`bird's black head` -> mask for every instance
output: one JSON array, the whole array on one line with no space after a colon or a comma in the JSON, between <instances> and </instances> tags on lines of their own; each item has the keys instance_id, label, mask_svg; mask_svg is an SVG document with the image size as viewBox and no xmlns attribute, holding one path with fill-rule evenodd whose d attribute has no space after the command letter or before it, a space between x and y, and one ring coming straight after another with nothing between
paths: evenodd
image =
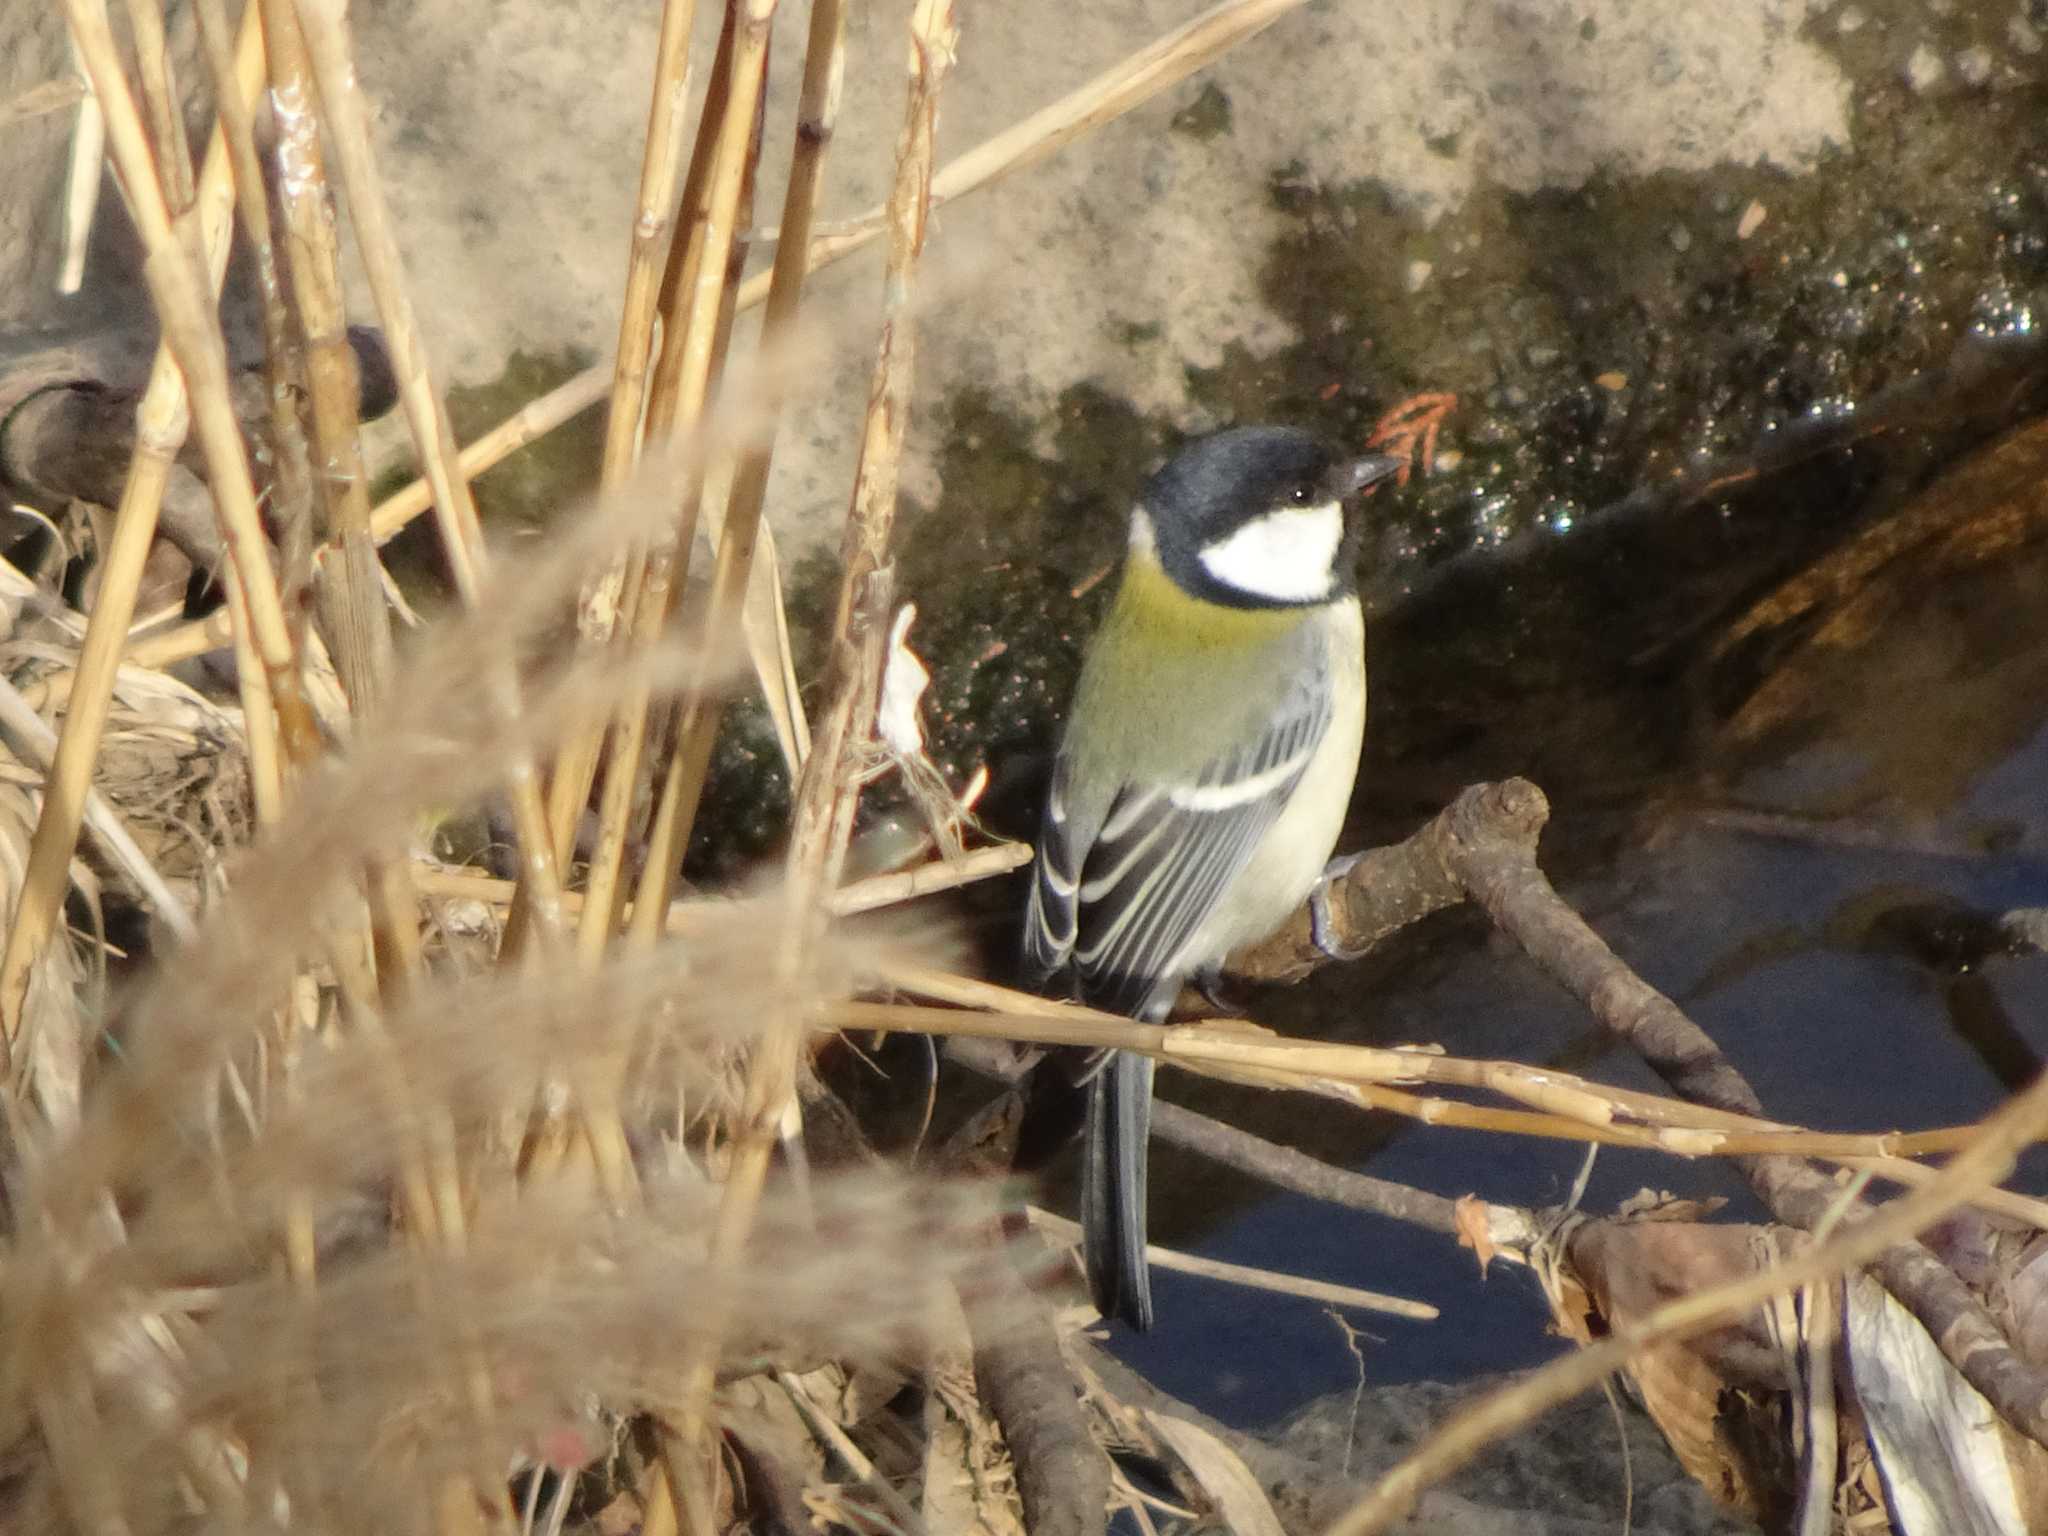
<instances>
[{"instance_id":1,"label":"bird's black head","mask_svg":"<svg viewBox=\"0 0 2048 1536\"><path fill-rule=\"evenodd\" d=\"M1383 455L1344 457L1311 433L1286 427L1250 426L1219 431L1187 442L1146 484L1133 515L1133 550L1149 550L1176 585L1197 598L1234 607L1308 606L1325 602L1353 589L1356 542L1346 504L1361 490L1395 473L1402 461Z\"/></svg>"}]
</instances>

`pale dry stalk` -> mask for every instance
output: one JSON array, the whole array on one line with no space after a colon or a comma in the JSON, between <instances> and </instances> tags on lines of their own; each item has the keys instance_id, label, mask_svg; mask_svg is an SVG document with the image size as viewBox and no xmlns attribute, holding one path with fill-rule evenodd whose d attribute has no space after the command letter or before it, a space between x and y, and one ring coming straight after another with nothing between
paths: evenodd
<instances>
[{"instance_id":1,"label":"pale dry stalk","mask_svg":"<svg viewBox=\"0 0 2048 1536\"><path fill-rule=\"evenodd\" d=\"M762 349L771 351L788 339L795 324L808 264L805 257L826 155L835 129L843 68L845 0L814 0L790 176L785 192L782 227L793 236L778 248L762 328ZM657 915L667 910L674 877L694 823L713 746L722 718L722 695L698 679L685 693L650 836L635 928L644 938L653 935ZM708 601L695 639L700 650L731 630L746 601L761 529L774 443L773 429L783 403L780 392L769 402L770 426L758 444L746 450L732 478ZM793 768L800 762L792 736Z\"/></svg>"},{"instance_id":2,"label":"pale dry stalk","mask_svg":"<svg viewBox=\"0 0 2048 1536\"><path fill-rule=\"evenodd\" d=\"M17 907L0 960L0 1026L9 1045L19 1031L29 969L52 934L110 706L114 682L169 475L190 425L184 379L167 342L160 345L138 412L137 444L116 514L114 534L101 562L98 595L82 642L59 744L47 778L44 804L35 830ZM217 130L209 145L194 212L208 256L210 279L217 285L225 270L232 191L225 141ZM236 57L237 90L252 98L261 84L260 38L252 19L244 22Z\"/></svg>"},{"instance_id":3,"label":"pale dry stalk","mask_svg":"<svg viewBox=\"0 0 2048 1536\"><path fill-rule=\"evenodd\" d=\"M688 53L697 0L665 0L656 49L655 66L612 386L600 486L608 492L623 484L637 460L662 267L673 232L689 77Z\"/></svg>"},{"instance_id":4,"label":"pale dry stalk","mask_svg":"<svg viewBox=\"0 0 2048 1536\"><path fill-rule=\"evenodd\" d=\"M1305 0L1227 0L1170 32L941 168L931 188L933 209L1053 155L1084 134L1122 116L1196 72L1300 6ZM811 242L808 262L812 270L846 258L880 238L886 232L888 211L880 207ZM742 294L742 305L759 301L764 284L758 277Z\"/></svg>"},{"instance_id":5,"label":"pale dry stalk","mask_svg":"<svg viewBox=\"0 0 2048 1536\"><path fill-rule=\"evenodd\" d=\"M736 0L728 16L730 43L727 84L708 166L700 154L692 168L693 192L702 192L702 210L692 206L684 246L670 253L671 302L664 306L664 339L646 426L651 443L696 430L723 362L730 321L731 264L758 149L758 122L764 95L775 0ZM616 929L618 907L623 895L626 844L647 747L651 694L633 696L615 716L610 733L607 769L578 939L586 959L602 951ZM675 529L645 553L620 597L628 647L642 652L656 643L667 624L671 603L689 568L703 479L701 469L692 469L681 486Z\"/></svg>"},{"instance_id":6,"label":"pale dry stalk","mask_svg":"<svg viewBox=\"0 0 2048 1536\"><path fill-rule=\"evenodd\" d=\"M191 207L195 194L190 149L186 137L183 113L170 59L163 15L157 0L123 0L135 49L138 77L149 122L150 137L166 197L175 220Z\"/></svg>"},{"instance_id":7,"label":"pale dry stalk","mask_svg":"<svg viewBox=\"0 0 2048 1536\"><path fill-rule=\"evenodd\" d=\"M718 156L730 87L738 0L728 0L680 204L682 224L671 239L658 298L664 358L680 345L673 328L682 321L675 307L676 276L690 248L702 246L711 166ZM620 751L613 719L644 720L644 711L630 709L588 722L571 734L556 754L547 807L558 860L566 867L602 756L609 740L615 758ZM647 571L648 550L645 540L637 540L586 579L577 601L577 634L587 646L612 644L618 624L637 600ZM522 888L512 907L501 942L501 955L516 955L524 945L530 913L529 892ZM651 437L662 410L658 403L648 411L644 435ZM615 378L616 364L602 371L607 379Z\"/></svg>"},{"instance_id":8,"label":"pale dry stalk","mask_svg":"<svg viewBox=\"0 0 2048 1536\"><path fill-rule=\"evenodd\" d=\"M287 566L294 580L312 580L321 622L352 712L359 718L384 694L392 662L390 622L373 538L358 418L358 365L350 339L330 187L317 123L305 40L291 0L262 0L279 198L276 213L287 259L280 263L271 245L269 196L259 180L246 200L270 335L270 388L274 435L295 447L280 457L305 470L307 427L312 443L309 497L295 505ZM365 869L380 994L388 1001L403 993L421 963L417 900L404 862L381 859ZM312 569L310 518L316 507L322 555ZM305 422L301 422L297 398L303 378Z\"/></svg>"},{"instance_id":9,"label":"pale dry stalk","mask_svg":"<svg viewBox=\"0 0 2048 1536\"><path fill-rule=\"evenodd\" d=\"M688 90L690 33L696 10L695 0L665 0L656 48L655 65L617 350L613 366L600 487L609 491L622 485L637 461L663 262L674 232L678 173ZM572 853L573 831L591 783L604 737L602 720L574 734L557 758L549 800L550 824L557 860L565 864ZM584 640L599 644L608 640L612 615L597 608L612 580L608 572L595 578L578 611Z\"/></svg>"},{"instance_id":10,"label":"pale dry stalk","mask_svg":"<svg viewBox=\"0 0 2048 1536\"><path fill-rule=\"evenodd\" d=\"M444 553L459 594L468 607L477 604L485 552L470 485L456 469L457 452L443 397L435 381L419 330L369 137L366 112L356 82L344 6L339 0L299 0L298 12L326 124L347 195L356 236L396 374L401 401L434 498ZM531 887L534 913L547 934L558 933L562 927L560 874L537 774L530 758L521 756L508 767L508 791L525 878ZM508 660L486 658L486 682L507 714L517 714L519 691Z\"/></svg>"},{"instance_id":11,"label":"pale dry stalk","mask_svg":"<svg viewBox=\"0 0 2048 1536\"><path fill-rule=\"evenodd\" d=\"M855 1031L907 1032L1139 1052L1198 1073L1279 1089L1304 1091L1438 1125L1657 1151L1682 1158L1805 1155L1868 1171L1893 1184L1919 1188L1934 1171L1905 1159L1900 1151L1945 1149L1964 1144L1976 1127L1956 1127L1909 1135L1821 1133L1622 1089L1512 1062L1464 1060L1431 1052L1288 1040L1247 1025L1151 1025L916 967L896 968L883 962L878 974L897 986L961 1004L957 1009L856 1001L833 1004L819 1018L819 1028ZM1393 1085L1420 1083L1481 1088L1539 1106L1539 1113L1493 1108L1403 1092ZM1972 1203L2048 1231L2048 1203L2003 1190L1990 1190Z\"/></svg>"},{"instance_id":12,"label":"pale dry stalk","mask_svg":"<svg viewBox=\"0 0 2048 1536\"><path fill-rule=\"evenodd\" d=\"M830 704L798 788L785 894L784 941L778 953L779 993L788 1016L769 1030L751 1058L711 1252L714 1264L734 1264L751 1231L773 1147L794 1101L797 1072L808 1031L801 991L811 955L827 920L823 898L839 881L872 722L883 635L889 618L888 565L901 459L911 405L916 350L911 301L928 225L938 94L954 61L958 35L951 0L919 0L911 19L907 104L897 151L883 317L861 451L842 549L842 583L826 681ZM714 1317L705 1321L702 1343L682 1365L679 1456L670 1458L686 1508L695 1514L709 1503L689 1491L706 1486L710 1391L722 1324Z\"/></svg>"},{"instance_id":13,"label":"pale dry stalk","mask_svg":"<svg viewBox=\"0 0 2048 1536\"><path fill-rule=\"evenodd\" d=\"M295 600L303 585L301 566L310 553L307 505L310 499L307 447L296 404L303 367L292 333L270 228L269 202L256 140L254 112L231 90L231 33L224 0L200 0L195 8L203 46L215 86L219 119L227 141L236 187L236 209L254 270L264 328L271 464L270 507L274 525L283 525L284 584Z\"/></svg>"},{"instance_id":14,"label":"pale dry stalk","mask_svg":"<svg viewBox=\"0 0 2048 1536\"><path fill-rule=\"evenodd\" d=\"M830 894L827 902L834 917L857 915L1004 875L1030 861L1031 850L1024 844L1005 843L972 850L954 859L934 859L909 869L871 876L847 883ZM515 883L477 869L418 865L414 877L421 891L429 895L509 906L515 895ZM706 924L733 910L734 902L726 898L689 898L670 902L663 927L668 934L682 936L703 932ZM565 907L572 912L580 911L584 896L574 891L565 893ZM637 920L637 906L627 912Z\"/></svg>"}]
</instances>

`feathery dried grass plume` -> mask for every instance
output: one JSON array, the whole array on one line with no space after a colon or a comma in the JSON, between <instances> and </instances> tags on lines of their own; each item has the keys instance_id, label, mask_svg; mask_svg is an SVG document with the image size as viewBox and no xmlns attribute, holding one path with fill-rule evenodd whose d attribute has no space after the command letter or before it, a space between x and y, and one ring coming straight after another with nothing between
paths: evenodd
<instances>
[{"instance_id":1,"label":"feathery dried grass plume","mask_svg":"<svg viewBox=\"0 0 2048 1536\"><path fill-rule=\"evenodd\" d=\"M0 1433L12 1449L11 1527L171 1530L196 1513L258 1524L446 1530L441 1498L453 1478L488 1487L519 1459L589 1460L611 1444L615 1414L663 1406L672 1360L699 1343L699 1319L718 1318L724 1359L882 1358L915 1351L972 1255L985 1255L992 1212L985 1192L873 1169L770 1195L744 1254L708 1256L721 1165L715 1127L735 1110L736 1059L759 1032L850 988L868 962L845 936L823 939L796 995L775 963L782 936L749 905L701 914L688 938L613 952L594 968L556 966L426 978L376 1018L325 1017L310 1034L291 1027L287 1007L367 858L403 854L424 814L491 793L506 751L545 751L574 723L640 689L669 694L706 660L657 646L629 665L550 647L547 639L593 560L632 538L657 498L629 488L420 644L399 690L300 786L283 821L239 857L197 933L95 1027L106 1039L72 1121L38 1114L16 1094L9 1233L0 1260ZM621 1212L570 1179L520 1184L514 1153L538 1091L602 1069L632 1086L620 1108L633 1139L642 1198ZM391 1201L419 1161L443 1153L461 1170L461 1241L430 1242ZM513 722L475 687L477 655L520 659L527 709ZM312 1214L319 1283L302 1286L277 1263L294 1203Z\"/></svg>"}]
</instances>

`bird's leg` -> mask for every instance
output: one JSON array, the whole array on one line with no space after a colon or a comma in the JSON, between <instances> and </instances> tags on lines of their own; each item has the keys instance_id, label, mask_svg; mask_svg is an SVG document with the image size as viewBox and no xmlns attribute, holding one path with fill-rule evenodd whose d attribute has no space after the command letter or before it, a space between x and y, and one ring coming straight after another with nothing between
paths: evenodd
<instances>
[{"instance_id":1,"label":"bird's leg","mask_svg":"<svg viewBox=\"0 0 2048 1536\"><path fill-rule=\"evenodd\" d=\"M1334 857L1326 866L1310 895L1311 941L1320 952L1335 960L1354 960L1366 954L1369 946L1348 947L1339 938L1335 917L1330 908L1329 893L1333 885L1347 877L1365 856L1363 851Z\"/></svg>"}]
</instances>

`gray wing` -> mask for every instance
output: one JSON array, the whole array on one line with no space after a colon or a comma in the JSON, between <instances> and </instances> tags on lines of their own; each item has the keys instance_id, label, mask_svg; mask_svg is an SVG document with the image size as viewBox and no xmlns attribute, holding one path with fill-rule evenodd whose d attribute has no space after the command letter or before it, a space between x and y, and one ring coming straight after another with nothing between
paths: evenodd
<instances>
[{"instance_id":1,"label":"gray wing","mask_svg":"<svg viewBox=\"0 0 2048 1536\"><path fill-rule=\"evenodd\" d=\"M1077 826L1070 814L1069 760L1063 751L1055 769L1041 832L1024 939L1024 965L1039 986L1064 975L1081 998L1098 1007L1133 1015L1143 1012L1163 983L1179 984L1171 967L1284 807L1326 732L1332 713L1327 688L1291 689L1285 706L1254 741L1216 757L1186 783L1127 783L1118 789L1098 827Z\"/></svg>"}]
</instances>

